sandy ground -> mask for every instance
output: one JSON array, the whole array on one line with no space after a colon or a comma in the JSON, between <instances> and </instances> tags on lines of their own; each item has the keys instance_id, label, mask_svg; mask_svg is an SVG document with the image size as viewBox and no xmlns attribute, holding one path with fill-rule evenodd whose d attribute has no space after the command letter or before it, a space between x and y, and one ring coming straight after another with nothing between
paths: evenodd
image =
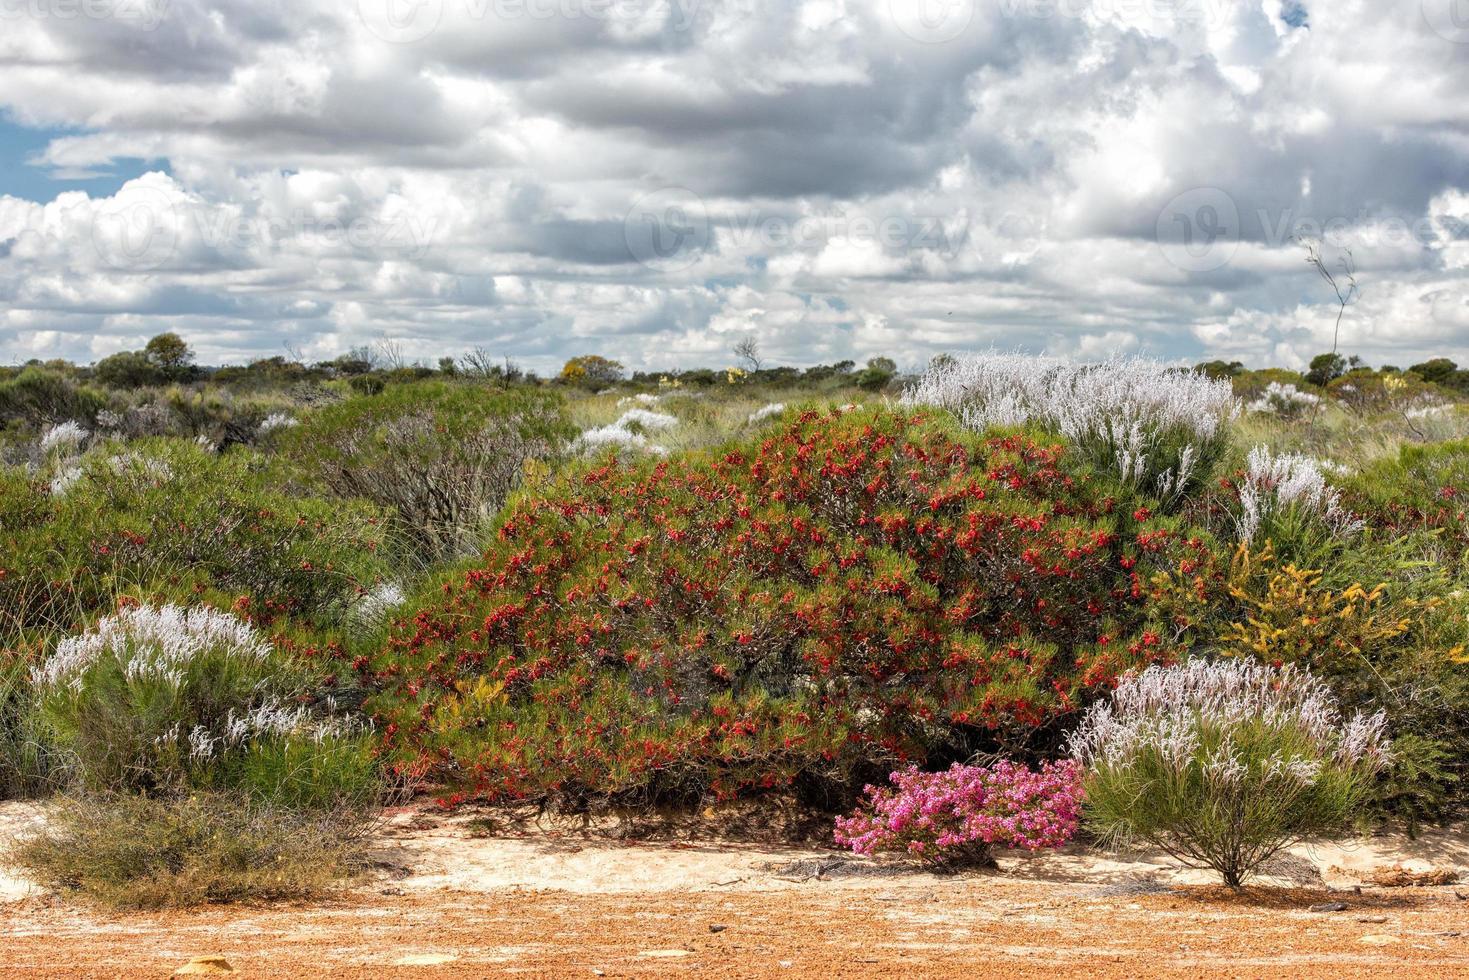
<instances>
[{"instance_id":1,"label":"sandy ground","mask_svg":"<svg viewBox=\"0 0 1469 980\"><path fill-rule=\"evenodd\" d=\"M305 905L213 907L185 913L111 914L43 894L21 878L0 876L0 977L165 977L197 955L222 954L240 977L723 976L1111 976L1469 977L1469 874L1459 886L1395 889L1356 886L1376 868L1399 863L1411 869L1448 868L1469 872L1469 827L1435 831L1414 842L1395 835L1296 850L1277 876L1236 897L1157 855L1106 855L1079 849L1037 857L1003 853L999 872L947 877L848 863L824 848L681 840L613 840L572 827L491 822L471 812L448 816L420 808L391 812L379 837L380 874L331 901ZM0 836L35 824L34 807L0 804ZM1341 912L1311 912L1311 904L1345 902ZM1146 880L1172 889L1148 894L1136 886Z\"/></svg>"}]
</instances>

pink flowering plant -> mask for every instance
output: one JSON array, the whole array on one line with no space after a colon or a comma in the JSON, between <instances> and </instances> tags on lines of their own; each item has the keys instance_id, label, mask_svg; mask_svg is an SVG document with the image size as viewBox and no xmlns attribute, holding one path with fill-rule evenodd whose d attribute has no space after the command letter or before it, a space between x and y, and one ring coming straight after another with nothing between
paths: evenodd
<instances>
[{"instance_id":1,"label":"pink flowering plant","mask_svg":"<svg viewBox=\"0 0 1469 980\"><path fill-rule=\"evenodd\" d=\"M857 813L836 821L835 842L860 854L900 851L940 868L993 865L992 849L995 845L1038 850L1063 846L1077 833L1081 808L1081 771L1077 763L1068 760L1044 764L1038 771L1006 760L989 767L956 764L946 771L928 774L912 767L890 774L891 787L867 785L867 801Z\"/></svg>"}]
</instances>

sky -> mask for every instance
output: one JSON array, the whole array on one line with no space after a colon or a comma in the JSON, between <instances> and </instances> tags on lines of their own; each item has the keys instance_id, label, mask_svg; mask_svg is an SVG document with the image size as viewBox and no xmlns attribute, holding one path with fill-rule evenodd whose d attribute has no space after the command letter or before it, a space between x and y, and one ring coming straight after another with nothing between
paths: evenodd
<instances>
[{"instance_id":1,"label":"sky","mask_svg":"<svg viewBox=\"0 0 1469 980\"><path fill-rule=\"evenodd\" d=\"M547 373L572 356L594 352L646 371L731 364L733 345L754 337L767 364L804 365L887 356L912 369L939 353L996 348L1096 359L1118 352L1296 367L1333 346L1336 295L1306 262L1303 241L1317 241L1328 268L1344 280L1349 262L1361 292L1342 318L1340 350L1382 365L1469 353L1469 0L0 0L0 364L60 356L86 363L174 329L210 364L290 353L314 361L377 342L429 361L477 348Z\"/></svg>"}]
</instances>

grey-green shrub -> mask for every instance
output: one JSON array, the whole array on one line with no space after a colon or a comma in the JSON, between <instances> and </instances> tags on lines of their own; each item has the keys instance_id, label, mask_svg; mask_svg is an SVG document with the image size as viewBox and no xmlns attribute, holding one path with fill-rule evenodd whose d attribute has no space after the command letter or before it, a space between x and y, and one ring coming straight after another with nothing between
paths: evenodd
<instances>
[{"instance_id":1,"label":"grey-green shrub","mask_svg":"<svg viewBox=\"0 0 1469 980\"><path fill-rule=\"evenodd\" d=\"M396 529L410 550L429 560L478 551L481 530L521 481L527 460L557 454L576 433L563 416L558 396L531 391L497 391L467 383L429 381L389 385L382 392L326 407L295 428L276 433L288 453L299 461L305 474L339 497L367 499L396 513Z\"/></svg>"},{"instance_id":2,"label":"grey-green shrub","mask_svg":"<svg viewBox=\"0 0 1469 980\"><path fill-rule=\"evenodd\" d=\"M1297 667L1273 668L1252 660L1193 661L1174 667L1155 666L1122 679L1110 700L1093 705L1072 738L1073 755L1085 768L1086 814L1091 828L1116 842L1141 841L1161 849L1187 865L1216 870L1226 884L1235 889L1280 850L1302 840L1337 833L1349 825L1388 760L1383 714L1343 721L1335 699L1323 682Z\"/></svg>"},{"instance_id":3,"label":"grey-green shrub","mask_svg":"<svg viewBox=\"0 0 1469 980\"><path fill-rule=\"evenodd\" d=\"M80 786L93 790L175 791L222 785L244 788L260 798L283 799L293 805L323 805L371 791L373 764L363 736L303 705L303 681L254 629L232 615L205 608L140 606L104 618L85 633L64 639L33 675L39 711Z\"/></svg>"},{"instance_id":4,"label":"grey-green shrub","mask_svg":"<svg viewBox=\"0 0 1469 980\"><path fill-rule=\"evenodd\" d=\"M384 576L382 512L364 503L289 495L281 490L286 478L269 458L244 448L217 455L185 440L159 439L129 444L104 443L92 447L63 481L16 467L0 468L0 645L77 632L95 617L113 611L120 595L153 602L206 599L224 608L240 602L257 622L288 620L298 624L329 628L340 622L348 606Z\"/></svg>"}]
</instances>

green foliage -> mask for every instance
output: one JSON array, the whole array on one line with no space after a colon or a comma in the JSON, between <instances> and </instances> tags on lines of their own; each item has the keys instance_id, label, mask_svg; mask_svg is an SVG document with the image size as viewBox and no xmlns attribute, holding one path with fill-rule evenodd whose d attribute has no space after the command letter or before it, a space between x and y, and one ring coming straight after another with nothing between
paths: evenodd
<instances>
[{"instance_id":1,"label":"green foliage","mask_svg":"<svg viewBox=\"0 0 1469 980\"><path fill-rule=\"evenodd\" d=\"M164 792L223 785L296 806L329 804L350 796L370 795L374 767L359 737L305 707L313 693L306 677L248 626L228 613L168 606L131 608L102 620L89 632L62 641L36 677L37 708L77 784L89 790Z\"/></svg>"},{"instance_id":2,"label":"green foliage","mask_svg":"<svg viewBox=\"0 0 1469 980\"><path fill-rule=\"evenodd\" d=\"M387 646L364 665L382 691L372 700L398 764L482 794L651 797L756 790L793 781L847 795L884 765L1006 742L1021 751L1044 744L1043 730L1127 667L1168 655L1138 587L1142 570L1190 551L1165 522L1136 507L1062 448L1015 436L979 437L941 417L811 411L788 421L767 438L644 464L576 470L512 505L483 560L433 582Z\"/></svg>"},{"instance_id":3,"label":"green foliage","mask_svg":"<svg viewBox=\"0 0 1469 980\"><path fill-rule=\"evenodd\" d=\"M1412 366L1408 369L1429 383L1461 391L1469 391L1469 370L1462 369L1452 360L1440 357Z\"/></svg>"},{"instance_id":4,"label":"green foliage","mask_svg":"<svg viewBox=\"0 0 1469 980\"><path fill-rule=\"evenodd\" d=\"M475 548L479 532L521 480L527 461L555 456L575 433L562 416L559 397L529 390L496 391L476 385L437 381L389 386L379 394L349 400L323 409L289 434L284 447L309 477L343 498L364 498L395 513L393 527L413 553L437 559Z\"/></svg>"},{"instance_id":5,"label":"green foliage","mask_svg":"<svg viewBox=\"0 0 1469 980\"><path fill-rule=\"evenodd\" d=\"M0 469L0 533L7 545L0 553L0 643L35 633L76 633L95 616L111 611L122 594L142 600L193 600L205 598L236 607L261 622L286 618L325 626L339 621L348 603L382 576L380 514L367 504L285 496L281 489L286 480L266 458L245 450L218 455L178 440L145 440L124 451L114 446L95 447L81 462L75 479L55 490L15 469Z\"/></svg>"},{"instance_id":6,"label":"green foliage","mask_svg":"<svg viewBox=\"0 0 1469 980\"><path fill-rule=\"evenodd\" d=\"M896 376L897 370L896 365L891 359L884 357L878 357L869 360L865 368L856 374L852 380L859 387L868 391L880 391L889 386Z\"/></svg>"},{"instance_id":7,"label":"green foliage","mask_svg":"<svg viewBox=\"0 0 1469 980\"><path fill-rule=\"evenodd\" d=\"M1324 679L1344 706L1385 711L1395 739L1407 746L1388 769L1372 803L1379 810L1413 822L1446 814L1463 795L1469 754L1469 589L1453 560L1444 560L1438 535L1415 531L1403 537L1372 532L1333 552L1327 565L1313 568L1281 560L1268 540L1253 549L1239 548L1229 563L1212 554L1184 574L1159 575L1151 584L1159 612L1173 623L1183 642L1200 651L1307 667Z\"/></svg>"},{"instance_id":8,"label":"green foliage","mask_svg":"<svg viewBox=\"0 0 1469 980\"><path fill-rule=\"evenodd\" d=\"M1345 484L1348 505L1366 517L1374 526L1395 534L1402 534L1414 529L1427 529L1441 533L1446 547L1461 554L1469 545L1469 439L1433 444L1404 446L1396 456L1381 458L1366 465Z\"/></svg>"},{"instance_id":9,"label":"green foliage","mask_svg":"<svg viewBox=\"0 0 1469 980\"><path fill-rule=\"evenodd\" d=\"M1305 377L1306 381L1319 387L1324 387L1332 381L1346 373L1350 365L1346 358L1334 353L1325 353L1313 357Z\"/></svg>"},{"instance_id":10,"label":"green foliage","mask_svg":"<svg viewBox=\"0 0 1469 980\"><path fill-rule=\"evenodd\" d=\"M1299 841L1336 834L1353 824L1384 759L1380 718L1356 718L1344 724L1322 684L1292 667L1277 671L1252 662L1190 663L1172 668L1153 668L1120 684L1110 704L1095 706L1075 736L1076 753L1087 769L1084 785L1087 822L1098 835L1122 843L1141 841L1159 848L1189 866L1214 869L1234 889L1279 851Z\"/></svg>"},{"instance_id":11,"label":"green foliage","mask_svg":"<svg viewBox=\"0 0 1469 980\"><path fill-rule=\"evenodd\" d=\"M150 339L144 348L144 355L167 376L176 378L186 375L194 359L194 353L177 333L165 332Z\"/></svg>"},{"instance_id":12,"label":"green foliage","mask_svg":"<svg viewBox=\"0 0 1469 980\"><path fill-rule=\"evenodd\" d=\"M34 707L34 693L30 675L36 659L25 649L10 650L0 649L0 800L30 796L46 788L52 765L52 755Z\"/></svg>"},{"instance_id":13,"label":"green foliage","mask_svg":"<svg viewBox=\"0 0 1469 980\"><path fill-rule=\"evenodd\" d=\"M1245 372L1244 364L1238 361L1228 362L1221 360L1213 360L1195 365L1194 370L1211 378L1233 378Z\"/></svg>"},{"instance_id":14,"label":"green foliage","mask_svg":"<svg viewBox=\"0 0 1469 980\"><path fill-rule=\"evenodd\" d=\"M162 384L167 378L166 372L143 352L127 351L112 355L98 362L94 369L94 377L101 383L110 387L122 389L133 389Z\"/></svg>"},{"instance_id":15,"label":"green foliage","mask_svg":"<svg viewBox=\"0 0 1469 980\"><path fill-rule=\"evenodd\" d=\"M10 858L43 886L112 907L135 909L173 908L220 902L315 898L347 882L365 868L366 816L358 810L301 811L237 794L201 793L179 798L156 798L119 794L62 797L50 804L43 829L18 842Z\"/></svg>"},{"instance_id":16,"label":"green foliage","mask_svg":"<svg viewBox=\"0 0 1469 980\"><path fill-rule=\"evenodd\" d=\"M88 424L107 403L106 395L96 389L79 384L65 373L49 368L32 366L24 368L13 378L0 380L0 425L7 421L18 420L38 429L44 423L74 420Z\"/></svg>"}]
</instances>

